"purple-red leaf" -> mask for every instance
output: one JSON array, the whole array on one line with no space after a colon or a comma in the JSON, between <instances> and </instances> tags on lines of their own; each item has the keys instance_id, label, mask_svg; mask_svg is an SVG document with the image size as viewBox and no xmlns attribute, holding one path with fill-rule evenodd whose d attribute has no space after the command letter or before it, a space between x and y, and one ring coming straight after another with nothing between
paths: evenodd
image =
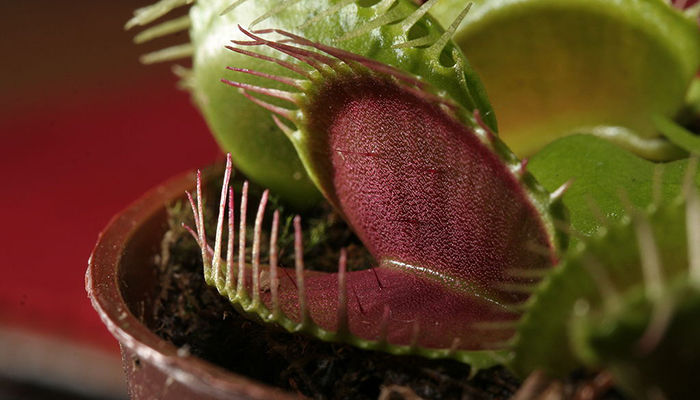
<instances>
[{"instance_id":1,"label":"purple-red leaf","mask_svg":"<svg viewBox=\"0 0 700 400\"><path fill-rule=\"evenodd\" d=\"M552 212L560 207L539 186L492 132L476 123L476 118L417 78L346 52L322 46L282 32L288 38L282 43L269 41L248 32L253 46L268 45L315 67L298 81L301 92L269 93L277 98L289 97L298 110L288 109L279 114L295 123L297 130L285 128L314 182L342 215L378 262L378 267L346 273L341 261L340 273L332 274L299 270L303 263L299 251L297 272L281 270L274 298L270 290L262 293L262 301L270 311L277 305L288 319L298 324L292 329L314 332L315 327L336 334L339 340L375 342L432 349L475 350L497 348L512 336L518 305L528 298L531 288L545 270L555 264L559 244L553 228ZM246 291L253 289L249 278Z\"/></svg>"}]
</instances>

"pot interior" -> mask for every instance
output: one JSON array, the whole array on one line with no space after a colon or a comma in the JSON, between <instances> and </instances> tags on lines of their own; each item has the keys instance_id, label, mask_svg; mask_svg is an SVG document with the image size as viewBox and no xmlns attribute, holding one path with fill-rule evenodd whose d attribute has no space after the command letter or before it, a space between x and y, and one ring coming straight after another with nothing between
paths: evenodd
<instances>
[{"instance_id":1,"label":"pot interior","mask_svg":"<svg viewBox=\"0 0 700 400\"><path fill-rule=\"evenodd\" d=\"M184 198L184 190L193 190L197 174L191 172L173 179L153 189L115 217L101 234L90 258L86 279L86 288L94 306L105 324L120 343L130 397L134 399L291 399L288 394L229 371L193 356L156 335L154 329L158 323L154 308L158 299L163 272L156 261L161 252L161 242L168 228L168 217L166 206ZM204 171L205 179L214 176L221 167L212 167Z\"/></svg>"}]
</instances>

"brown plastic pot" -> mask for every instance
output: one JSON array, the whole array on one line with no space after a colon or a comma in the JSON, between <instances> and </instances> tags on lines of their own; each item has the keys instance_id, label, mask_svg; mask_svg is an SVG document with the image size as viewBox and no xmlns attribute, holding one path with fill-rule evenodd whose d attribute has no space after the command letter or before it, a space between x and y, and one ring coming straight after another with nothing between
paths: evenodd
<instances>
[{"instance_id":1,"label":"brown plastic pot","mask_svg":"<svg viewBox=\"0 0 700 400\"><path fill-rule=\"evenodd\" d=\"M151 190L125 210L114 217L99 237L90 259L86 277L86 289L94 307L109 330L120 343L130 399L254 399L287 400L296 398L290 394L226 370L189 354L157 336L151 328L158 322L153 320L153 305L161 277L154 260L160 249L160 242L167 229L165 205L184 196L184 191L194 189L196 176L194 171L175 178Z\"/></svg>"}]
</instances>

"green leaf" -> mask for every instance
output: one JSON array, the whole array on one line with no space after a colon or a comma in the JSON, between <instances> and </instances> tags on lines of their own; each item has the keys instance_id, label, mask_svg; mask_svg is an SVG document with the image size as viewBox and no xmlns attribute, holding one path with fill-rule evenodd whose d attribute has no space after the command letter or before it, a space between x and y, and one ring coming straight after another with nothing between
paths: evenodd
<instances>
[{"instance_id":1,"label":"green leaf","mask_svg":"<svg viewBox=\"0 0 700 400\"><path fill-rule=\"evenodd\" d=\"M578 133L602 134L643 157L654 160L674 160L684 155L660 138L651 120L653 114L675 117L682 109L689 84L700 66L700 33L696 21L671 5L669 1L656 0L473 0L474 5L453 38L461 48L484 83L498 118L500 136L518 157L530 157L547 144L562 136ZM438 1L431 13L445 25L459 9L463 0Z\"/></svg>"},{"instance_id":2,"label":"green leaf","mask_svg":"<svg viewBox=\"0 0 700 400\"><path fill-rule=\"evenodd\" d=\"M529 170L547 190L552 191L573 178L573 183L564 197L564 203L569 210L572 229L584 235L589 236L595 233L601 225L597 213L612 221L617 220L626 213L622 197L628 198L631 204L638 207L648 206L654 199L654 190L658 191L658 200L667 200L678 196L681 191L688 164L688 159L662 164L650 162L628 152L602 139L587 135L575 135L558 140L546 147L529 161ZM695 176L696 186L700 186L700 176ZM659 182L654 189L655 173Z\"/></svg>"},{"instance_id":3,"label":"green leaf","mask_svg":"<svg viewBox=\"0 0 700 400\"><path fill-rule=\"evenodd\" d=\"M617 375L617 381L634 382L627 388L636 392L645 385L658 385L670 393L679 393L673 386L684 386L692 381L684 375L687 368L680 362L667 362L681 354L690 363L697 363L697 334L683 331L697 332L697 325L682 314L663 335L660 345L649 354L639 354L636 345L652 323L657 323L669 297L680 310L687 306L698 308L676 297L678 284L700 286L692 265L697 265L696 242L691 235L698 225L697 195L673 194L669 193L662 201L628 211L591 237L583 239L564 256L560 265L545 280L534 295L518 328L518 335L513 343L514 358L510 366L516 373L524 375L537 368L558 377L580 366L611 368ZM649 305L653 312L640 312L640 291L644 305ZM601 183L593 194L606 190L606 181ZM634 164L644 175L644 164ZM688 398L670 395L664 398ZM637 196L634 201L642 201L642 196Z\"/></svg>"},{"instance_id":4,"label":"green leaf","mask_svg":"<svg viewBox=\"0 0 700 400\"><path fill-rule=\"evenodd\" d=\"M530 171L544 187L551 190L572 179L573 183L562 199L569 210L572 229L590 238L572 239L573 243L564 257L563 266L552 274L540 287L518 330L519 337L514 344L516 358L512 366L516 372L524 374L535 368L542 368L553 374L562 373L576 367L580 362L571 351L566 330L576 299L581 298L592 301L599 291L589 271L582 267L581 242L595 249L596 258L605 262L604 267L618 287L628 287L641 276L638 266L637 245L625 227L629 225L627 201L633 207L643 209L653 203L668 204L680 196L688 169L692 167L689 159L663 164L657 164L640 158L602 139L587 135L576 135L561 139L547 146L529 162ZM663 240L665 250L673 245L666 240L673 236L657 235L657 240ZM605 221L620 228L616 230L600 229ZM695 186L700 188L700 175L696 174L694 180ZM674 254L687 254L684 252L669 251L669 259ZM656 219L668 215L656 213ZM675 261L668 265L679 265Z\"/></svg>"}]
</instances>

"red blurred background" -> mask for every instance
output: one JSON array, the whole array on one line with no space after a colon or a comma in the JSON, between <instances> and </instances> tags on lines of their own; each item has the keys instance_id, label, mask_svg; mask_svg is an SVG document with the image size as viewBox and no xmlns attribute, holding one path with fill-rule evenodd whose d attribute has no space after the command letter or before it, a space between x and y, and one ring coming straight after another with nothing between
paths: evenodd
<instances>
[{"instance_id":1,"label":"red blurred background","mask_svg":"<svg viewBox=\"0 0 700 400\"><path fill-rule=\"evenodd\" d=\"M177 90L169 65L144 66L138 63L138 55L171 43L186 42L186 34L142 47L132 44L133 33L122 29L135 8L149 4L148 0L95 1L85 0L62 1L35 0L18 2L0 1L0 20L3 26L0 44L3 55L0 65L0 124L1 146L0 169L4 175L0 203L3 221L0 290L0 384L0 398L56 398L57 394L37 391L21 382L64 386L82 391L84 396L125 397L125 385L116 341L101 323L83 289L88 257L99 233L111 217L151 187L180 172L208 164L218 156L218 150L200 116L191 105L188 94Z\"/></svg>"}]
</instances>

